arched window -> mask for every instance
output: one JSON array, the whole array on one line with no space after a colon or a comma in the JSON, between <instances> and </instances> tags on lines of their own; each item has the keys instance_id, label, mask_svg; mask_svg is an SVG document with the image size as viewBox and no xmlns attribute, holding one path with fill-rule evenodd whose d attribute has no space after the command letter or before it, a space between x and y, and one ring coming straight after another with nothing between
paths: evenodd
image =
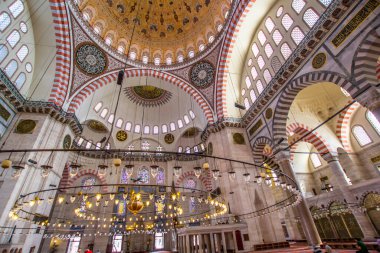
<instances>
[{"instance_id":1,"label":"arched window","mask_svg":"<svg viewBox=\"0 0 380 253\"><path fill-rule=\"evenodd\" d=\"M299 14L302 10L306 4L304 0L293 0L292 4L292 8L294 9L297 14Z\"/></svg>"},{"instance_id":2,"label":"arched window","mask_svg":"<svg viewBox=\"0 0 380 253\"><path fill-rule=\"evenodd\" d=\"M205 45L204 44L200 44L199 47L199 51L203 51L205 49Z\"/></svg>"},{"instance_id":3,"label":"arched window","mask_svg":"<svg viewBox=\"0 0 380 253\"><path fill-rule=\"evenodd\" d=\"M146 55L143 55L142 60L143 63L146 64L148 63L149 59L150 58Z\"/></svg>"},{"instance_id":4,"label":"arched window","mask_svg":"<svg viewBox=\"0 0 380 253\"><path fill-rule=\"evenodd\" d=\"M246 110L248 110L250 108L250 104L248 98L244 98L244 105Z\"/></svg>"},{"instance_id":5,"label":"arched window","mask_svg":"<svg viewBox=\"0 0 380 253\"><path fill-rule=\"evenodd\" d=\"M5 68L5 70L4 70L6 74L9 78L11 78L17 70L18 68L18 64L16 60L11 60Z\"/></svg>"},{"instance_id":6,"label":"arched window","mask_svg":"<svg viewBox=\"0 0 380 253\"><path fill-rule=\"evenodd\" d=\"M0 32L2 32L8 27L11 22L11 20L9 14L5 12L2 12L0 15Z\"/></svg>"},{"instance_id":7,"label":"arched window","mask_svg":"<svg viewBox=\"0 0 380 253\"><path fill-rule=\"evenodd\" d=\"M103 109L100 115L102 118L105 118L108 112L108 109L104 108L106 109Z\"/></svg>"},{"instance_id":8,"label":"arched window","mask_svg":"<svg viewBox=\"0 0 380 253\"><path fill-rule=\"evenodd\" d=\"M274 56L271 61L271 66L275 73L277 73L281 67L282 66L280 61L278 57L276 56Z\"/></svg>"},{"instance_id":9,"label":"arched window","mask_svg":"<svg viewBox=\"0 0 380 253\"><path fill-rule=\"evenodd\" d=\"M194 153L198 153L198 146L194 146L193 149L194 149Z\"/></svg>"},{"instance_id":10,"label":"arched window","mask_svg":"<svg viewBox=\"0 0 380 253\"><path fill-rule=\"evenodd\" d=\"M367 119L375 130L376 130L376 131L380 136L380 122L378 120L371 111L368 110L366 114Z\"/></svg>"},{"instance_id":11,"label":"arched window","mask_svg":"<svg viewBox=\"0 0 380 253\"><path fill-rule=\"evenodd\" d=\"M154 59L154 65L159 66L157 65L161 65L160 64L161 59L157 57L155 58Z\"/></svg>"},{"instance_id":12,"label":"arched window","mask_svg":"<svg viewBox=\"0 0 380 253\"><path fill-rule=\"evenodd\" d=\"M153 134L157 135L159 132L159 128L156 124L154 127L153 125Z\"/></svg>"},{"instance_id":13,"label":"arched window","mask_svg":"<svg viewBox=\"0 0 380 253\"><path fill-rule=\"evenodd\" d=\"M20 22L20 30L24 33L26 33L28 30L27 26L25 22Z\"/></svg>"},{"instance_id":14,"label":"arched window","mask_svg":"<svg viewBox=\"0 0 380 253\"><path fill-rule=\"evenodd\" d=\"M178 127L180 130L183 126L183 123L181 119L179 119L177 123L178 123Z\"/></svg>"},{"instance_id":15,"label":"arched window","mask_svg":"<svg viewBox=\"0 0 380 253\"><path fill-rule=\"evenodd\" d=\"M171 65L172 63L172 58L171 57L167 57L166 59L166 63L167 65Z\"/></svg>"},{"instance_id":16,"label":"arched window","mask_svg":"<svg viewBox=\"0 0 380 253\"><path fill-rule=\"evenodd\" d=\"M257 69L256 71L256 67L253 66L251 69L251 75L254 81L257 77L258 75Z\"/></svg>"},{"instance_id":17,"label":"arched window","mask_svg":"<svg viewBox=\"0 0 380 253\"><path fill-rule=\"evenodd\" d=\"M7 40L10 46L13 48L16 46L19 41L21 37L19 32L17 30L13 30L7 38Z\"/></svg>"},{"instance_id":18,"label":"arched window","mask_svg":"<svg viewBox=\"0 0 380 253\"><path fill-rule=\"evenodd\" d=\"M269 70L267 69L265 69L264 72L264 78L267 84L270 84L268 83L272 80L272 76Z\"/></svg>"},{"instance_id":19,"label":"arched window","mask_svg":"<svg viewBox=\"0 0 380 253\"><path fill-rule=\"evenodd\" d=\"M144 128L144 134L149 134L150 132L150 128L147 124Z\"/></svg>"},{"instance_id":20,"label":"arched window","mask_svg":"<svg viewBox=\"0 0 380 253\"><path fill-rule=\"evenodd\" d=\"M285 14L282 19L282 24L286 31L288 31L292 25L294 21L293 20L288 14Z\"/></svg>"},{"instance_id":21,"label":"arched window","mask_svg":"<svg viewBox=\"0 0 380 253\"><path fill-rule=\"evenodd\" d=\"M305 35L304 34L301 29L297 26L292 30L291 35L291 36L296 45L298 45L303 39Z\"/></svg>"},{"instance_id":22,"label":"arched window","mask_svg":"<svg viewBox=\"0 0 380 253\"><path fill-rule=\"evenodd\" d=\"M179 146L178 149L178 153L182 153L183 149L182 146Z\"/></svg>"},{"instance_id":23,"label":"arched window","mask_svg":"<svg viewBox=\"0 0 380 253\"><path fill-rule=\"evenodd\" d=\"M316 153L312 153L310 156L310 159L314 167L317 168L321 166L322 164L317 154Z\"/></svg>"},{"instance_id":24,"label":"arched window","mask_svg":"<svg viewBox=\"0 0 380 253\"><path fill-rule=\"evenodd\" d=\"M275 30L273 34L273 39L276 45L279 45L283 38L283 37L280 31L279 30Z\"/></svg>"},{"instance_id":25,"label":"arched window","mask_svg":"<svg viewBox=\"0 0 380 253\"><path fill-rule=\"evenodd\" d=\"M268 42L265 47L265 52L268 58L268 59L272 56L273 52L273 48L272 47Z\"/></svg>"},{"instance_id":26,"label":"arched window","mask_svg":"<svg viewBox=\"0 0 380 253\"><path fill-rule=\"evenodd\" d=\"M248 67L252 66L253 61L251 57L248 61L247 66L248 64Z\"/></svg>"},{"instance_id":27,"label":"arched window","mask_svg":"<svg viewBox=\"0 0 380 253\"><path fill-rule=\"evenodd\" d=\"M273 21L270 17L268 17L265 22L265 25L269 33L271 33L275 26L274 22Z\"/></svg>"},{"instance_id":28,"label":"arched window","mask_svg":"<svg viewBox=\"0 0 380 253\"><path fill-rule=\"evenodd\" d=\"M21 14L24 9L24 6L21 0L16 0L13 4L9 6L9 9L13 17L16 18Z\"/></svg>"},{"instance_id":29,"label":"arched window","mask_svg":"<svg viewBox=\"0 0 380 253\"><path fill-rule=\"evenodd\" d=\"M96 112L100 112L98 111L100 110L102 106L102 102L98 102L94 108L95 113Z\"/></svg>"},{"instance_id":30,"label":"arched window","mask_svg":"<svg viewBox=\"0 0 380 253\"><path fill-rule=\"evenodd\" d=\"M102 30L100 26L100 24L99 26L98 24L94 26L94 30L96 34L101 34Z\"/></svg>"},{"instance_id":31,"label":"arched window","mask_svg":"<svg viewBox=\"0 0 380 253\"><path fill-rule=\"evenodd\" d=\"M18 51L17 54L18 59L19 59L22 63L24 59L25 59L29 52L28 47L26 45L22 45Z\"/></svg>"},{"instance_id":32,"label":"arched window","mask_svg":"<svg viewBox=\"0 0 380 253\"><path fill-rule=\"evenodd\" d=\"M135 60L137 56L136 52L132 52L134 51L130 52L129 56L131 60Z\"/></svg>"},{"instance_id":33,"label":"arched window","mask_svg":"<svg viewBox=\"0 0 380 253\"><path fill-rule=\"evenodd\" d=\"M125 129L127 131L131 131L132 127L132 123L130 122L126 122Z\"/></svg>"},{"instance_id":34,"label":"arched window","mask_svg":"<svg viewBox=\"0 0 380 253\"><path fill-rule=\"evenodd\" d=\"M167 133L168 132L168 128L167 125L163 124L162 127L162 133Z\"/></svg>"},{"instance_id":35,"label":"arched window","mask_svg":"<svg viewBox=\"0 0 380 253\"><path fill-rule=\"evenodd\" d=\"M277 11L276 13L276 17L280 17L282 15L284 8L283 6L280 6Z\"/></svg>"},{"instance_id":36,"label":"arched window","mask_svg":"<svg viewBox=\"0 0 380 253\"><path fill-rule=\"evenodd\" d=\"M258 80L256 84L256 87L259 94L261 94L263 92L264 88L262 83L261 80Z\"/></svg>"},{"instance_id":37,"label":"arched window","mask_svg":"<svg viewBox=\"0 0 380 253\"><path fill-rule=\"evenodd\" d=\"M8 54L8 50L6 46L7 45L1 44L0 45L0 63L6 58Z\"/></svg>"},{"instance_id":38,"label":"arched window","mask_svg":"<svg viewBox=\"0 0 380 253\"><path fill-rule=\"evenodd\" d=\"M177 57L177 61L181 63L181 61L182 63L184 59L183 55L178 55Z\"/></svg>"},{"instance_id":39,"label":"arched window","mask_svg":"<svg viewBox=\"0 0 380 253\"><path fill-rule=\"evenodd\" d=\"M252 89L250 92L250 97L253 104L255 102L257 98L254 90Z\"/></svg>"},{"instance_id":40,"label":"arched window","mask_svg":"<svg viewBox=\"0 0 380 253\"><path fill-rule=\"evenodd\" d=\"M170 129L171 131L175 131L176 129L176 127L174 123L172 121L170 124Z\"/></svg>"},{"instance_id":41,"label":"arched window","mask_svg":"<svg viewBox=\"0 0 380 253\"><path fill-rule=\"evenodd\" d=\"M123 121L120 117L116 122L115 126L118 128L121 128L123 123Z\"/></svg>"},{"instance_id":42,"label":"arched window","mask_svg":"<svg viewBox=\"0 0 380 253\"><path fill-rule=\"evenodd\" d=\"M82 137L80 137L77 142L77 145L80 146L81 146L84 140Z\"/></svg>"},{"instance_id":43,"label":"arched window","mask_svg":"<svg viewBox=\"0 0 380 253\"><path fill-rule=\"evenodd\" d=\"M190 50L188 54L189 58L193 58L195 54L193 50L191 50L191 52Z\"/></svg>"},{"instance_id":44,"label":"arched window","mask_svg":"<svg viewBox=\"0 0 380 253\"><path fill-rule=\"evenodd\" d=\"M261 45L265 45L264 44L266 41L267 40L265 35L263 31L261 29L258 34L258 38L259 40Z\"/></svg>"},{"instance_id":45,"label":"arched window","mask_svg":"<svg viewBox=\"0 0 380 253\"><path fill-rule=\"evenodd\" d=\"M108 121L111 125L113 123L114 119L114 114L111 114L108 119Z\"/></svg>"},{"instance_id":46,"label":"arched window","mask_svg":"<svg viewBox=\"0 0 380 253\"><path fill-rule=\"evenodd\" d=\"M135 133L140 133L141 129L141 126L138 124L136 124L134 130Z\"/></svg>"},{"instance_id":47,"label":"arched window","mask_svg":"<svg viewBox=\"0 0 380 253\"><path fill-rule=\"evenodd\" d=\"M352 128L352 132L355 137L357 140L360 146L364 146L369 144L373 142L363 127L359 125L357 125Z\"/></svg>"},{"instance_id":48,"label":"arched window","mask_svg":"<svg viewBox=\"0 0 380 253\"><path fill-rule=\"evenodd\" d=\"M195 119L195 115L193 111L191 110L189 110L189 112L191 119Z\"/></svg>"},{"instance_id":49,"label":"arched window","mask_svg":"<svg viewBox=\"0 0 380 253\"><path fill-rule=\"evenodd\" d=\"M90 21L90 17L89 13L84 11L83 13L83 17L85 19L83 20Z\"/></svg>"},{"instance_id":50,"label":"arched window","mask_svg":"<svg viewBox=\"0 0 380 253\"><path fill-rule=\"evenodd\" d=\"M86 149L90 149L92 145L92 142L90 141L88 141L86 145Z\"/></svg>"},{"instance_id":51,"label":"arched window","mask_svg":"<svg viewBox=\"0 0 380 253\"><path fill-rule=\"evenodd\" d=\"M126 48L122 45L119 45L118 48L118 52L120 53L124 53L125 49Z\"/></svg>"},{"instance_id":52,"label":"arched window","mask_svg":"<svg viewBox=\"0 0 380 253\"><path fill-rule=\"evenodd\" d=\"M190 153L191 151L190 147L188 145L185 149L185 153Z\"/></svg>"},{"instance_id":53,"label":"arched window","mask_svg":"<svg viewBox=\"0 0 380 253\"><path fill-rule=\"evenodd\" d=\"M99 142L97 143L96 144L96 148L94 149L99 150L101 147L101 143Z\"/></svg>"},{"instance_id":54,"label":"arched window","mask_svg":"<svg viewBox=\"0 0 380 253\"><path fill-rule=\"evenodd\" d=\"M105 39L105 43L108 45L111 45L112 43L112 38L108 37Z\"/></svg>"},{"instance_id":55,"label":"arched window","mask_svg":"<svg viewBox=\"0 0 380 253\"><path fill-rule=\"evenodd\" d=\"M25 73L21 72L23 73L20 73L15 81L15 82L17 89L19 89L20 90L24 84L26 80L26 76Z\"/></svg>"},{"instance_id":56,"label":"arched window","mask_svg":"<svg viewBox=\"0 0 380 253\"><path fill-rule=\"evenodd\" d=\"M252 51L255 57L257 57L257 56L259 53L259 49L256 43L253 43L252 47L251 48Z\"/></svg>"},{"instance_id":57,"label":"arched window","mask_svg":"<svg viewBox=\"0 0 380 253\"><path fill-rule=\"evenodd\" d=\"M149 172L148 168L144 166L145 167L140 168L138 172L137 176L140 180L139 183L146 184L150 183L149 182Z\"/></svg>"},{"instance_id":58,"label":"arched window","mask_svg":"<svg viewBox=\"0 0 380 253\"><path fill-rule=\"evenodd\" d=\"M257 62L259 66L260 70L261 68L262 70L265 65L265 62L262 56L259 56L257 60Z\"/></svg>"},{"instance_id":59,"label":"arched window","mask_svg":"<svg viewBox=\"0 0 380 253\"><path fill-rule=\"evenodd\" d=\"M246 93L246 90L243 88L241 92L241 94L243 97Z\"/></svg>"},{"instance_id":60,"label":"arched window","mask_svg":"<svg viewBox=\"0 0 380 253\"><path fill-rule=\"evenodd\" d=\"M287 43L286 42L282 44L281 49L281 53L283 56L285 60L288 59L292 52L292 51Z\"/></svg>"},{"instance_id":61,"label":"arched window","mask_svg":"<svg viewBox=\"0 0 380 253\"><path fill-rule=\"evenodd\" d=\"M32 71L32 64L28 62L28 63L25 64L25 68L28 73L31 73Z\"/></svg>"},{"instance_id":62,"label":"arched window","mask_svg":"<svg viewBox=\"0 0 380 253\"><path fill-rule=\"evenodd\" d=\"M333 0L319 0L319 2L323 4L325 7L329 6L332 1Z\"/></svg>"},{"instance_id":63,"label":"arched window","mask_svg":"<svg viewBox=\"0 0 380 253\"><path fill-rule=\"evenodd\" d=\"M214 40L215 38L212 34L208 39L209 43L212 43Z\"/></svg>"},{"instance_id":64,"label":"arched window","mask_svg":"<svg viewBox=\"0 0 380 253\"><path fill-rule=\"evenodd\" d=\"M156 184L164 184L165 180L165 176L164 169L160 168L159 167L158 172L156 178Z\"/></svg>"},{"instance_id":65,"label":"arched window","mask_svg":"<svg viewBox=\"0 0 380 253\"><path fill-rule=\"evenodd\" d=\"M185 123L188 124L190 123L190 120L188 116L186 115L185 114L184 119Z\"/></svg>"},{"instance_id":66,"label":"arched window","mask_svg":"<svg viewBox=\"0 0 380 253\"><path fill-rule=\"evenodd\" d=\"M249 89L250 88L252 84L250 79L248 75L245 80L246 87Z\"/></svg>"},{"instance_id":67,"label":"arched window","mask_svg":"<svg viewBox=\"0 0 380 253\"><path fill-rule=\"evenodd\" d=\"M311 28L313 27L318 20L319 19L319 15L312 9L310 8L306 10L304 14L303 19L307 25Z\"/></svg>"}]
</instances>

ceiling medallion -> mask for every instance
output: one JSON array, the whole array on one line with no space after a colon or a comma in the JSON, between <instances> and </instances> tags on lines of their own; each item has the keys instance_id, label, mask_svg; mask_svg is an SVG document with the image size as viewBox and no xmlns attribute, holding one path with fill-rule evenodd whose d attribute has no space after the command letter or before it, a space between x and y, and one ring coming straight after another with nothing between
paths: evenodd
<instances>
[{"instance_id":1,"label":"ceiling medallion","mask_svg":"<svg viewBox=\"0 0 380 253\"><path fill-rule=\"evenodd\" d=\"M233 140L235 144L239 144L240 145L245 144L245 140L243 134L241 133L233 133Z\"/></svg>"},{"instance_id":2,"label":"ceiling medallion","mask_svg":"<svg viewBox=\"0 0 380 253\"><path fill-rule=\"evenodd\" d=\"M94 120L90 120L87 125L88 125L88 127L92 130L96 132L105 133L109 132L108 131L104 124L98 121Z\"/></svg>"},{"instance_id":3,"label":"ceiling medallion","mask_svg":"<svg viewBox=\"0 0 380 253\"><path fill-rule=\"evenodd\" d=\"M124 88L124 92L127 97L133 102L139 105L149 107L160 106L168 102L172 96L172 93L163 89L153 86L149 85L146 85L142 86L138 86L128 87Z\"/></svg>"},{"instance_id":4,"label":"ceiling medallion","mask_svg":"<svg viewBox=\"0 0 380 253\"><path fill-rule=\"evenodd\" d=\"M169 133L165 135L164 139L167 144L172 144L174 141L174 135L170 133Z\"/></svg>"},{"instance_id":5,"label":"ceiling medallion","mask_svg":"<svg viewBox=\"0 0 380 253\"><path fill-rule=\"evenodd\" d=\"M63 143L63 148L66 149L70 149L71 145L71 137L68 133L64 138Z\"/></svg>"},{"instance_id":6,"label":"ceiling medallion","mask_svg":"<svg viewBox=\"0 0 380 253\"><path fill-rule=\"evenodd\" d=\"M193 85L194 85L198 88L206 88L213 84L214 80L215 69L213 65L209 62L205 61L202 61L197 63L191 68L190 75L190 79Z\"/></svg>"},{"instance_id":7,"label":"ceiling medallion","mask_svg":"<svg viewBox=\"0 0 380 253\"><path fill-rule=\"evenodd\" d=\"M325 53L319 53L313 58L312 65L314 69L319 69L324 66L325 62L326 64L327 57Z\"/></svg>"},{"instance_id":8,"label":"ceiling medallion","mask_svg":"<svg viewBox=\"0 0 380 253\"><path fill-rule=\"evenodd\" d=\"M80 70L89 75L98 75L104 72L108 64L108 61L105 53L98 47L94 44L85 42L78 45L76 49L75 56L76 65L80 68Z\"/></svg>"},{"instance_id":9,"label":"ceiling medallion","mask_svg":"<svg viewBox=\"0 0 380 253\"><path fill-rule=\"evenodd\" d=\"M125 141L128 137L128 136L127 132L123 130L119 130L116 134L116 136L117 140L121 142Z\"/></svg>"},{"instance_id":10,"label":"ceiling medallion","mask_svg":"<svg viewBox=\"0 0 380 253\"><path fill-rule=\"evenodd\" d=\"M16 127L15 132L15 133L22 134L32 134L37 124L36 121L30 119L26 119L24 120L20 120Z\"/></svg>"}]
</instances>

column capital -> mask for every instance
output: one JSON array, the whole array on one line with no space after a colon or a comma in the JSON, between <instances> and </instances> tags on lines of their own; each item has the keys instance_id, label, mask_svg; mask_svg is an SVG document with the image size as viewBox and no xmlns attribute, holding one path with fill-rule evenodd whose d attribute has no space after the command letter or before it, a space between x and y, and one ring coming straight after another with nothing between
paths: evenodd
<instances>
[{"instance_id":1,"label":"column capital","mask_svg":"<svg viewBox=\"0 0 380 253\"><path fill-rule=\"evenodd\" d=\"M329 163L335 161L339 161L338 153L336 152L330 152L322 155L321 156L325 161Z\"/></svg>"}]
</instances>

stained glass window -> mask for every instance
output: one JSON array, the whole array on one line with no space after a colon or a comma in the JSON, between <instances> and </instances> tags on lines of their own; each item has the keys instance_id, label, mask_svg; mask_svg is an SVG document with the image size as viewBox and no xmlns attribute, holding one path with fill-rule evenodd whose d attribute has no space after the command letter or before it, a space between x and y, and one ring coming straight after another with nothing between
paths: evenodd
<instances>
[{"instance_id":1,"label":"stained glass window","mask_svg":"<svg viewBox=\"0 0 380 253\"><path fill-rule=\"evenodd\" d=\"M156 126L153 126L153 134L158 134L159 132L159 128L156 124Z\"/></svg>"},{"instance_id":2,"label":"stained glass window","mask_svg":"<svg viewBox=\"0 0 380 253\"><path fill-rule=\"evenodd\" d=\"M156 177L156 183L159 184L164 184L165 179L165 175L164 170L165 169L159 168L158 173Z\"/></svg>"},{"instance_id":3,"label":"stained glass window","mask_svg":"<svg viewBox=\"0 0 380 253\"><path fill-rule=\"evenodd\" d=\"M126 169L123 169L121 173L121 177L120 182L122 184L127 184L128 182L128 178L129 180L128 175Z\"/></svg>"},{"instance_id":4,"label":"stained glass window","mask_svg":"<svg viewBox=\"0 0 380 253\"><path fill-rule=\"evenodd\" d=\"M138 179L140 179L139 183L146 184L150 183L149 182L149 172L148 168L144 167L143 167L139 169L138 174Z\"/></svg>"},{"instance_id":5,"label":"stained glass window","mask_svg":"<svg viewBox=\"0 0 380 253\"><path fill-rule=\"evenodd\" d=\"M119 201L117 208L117 215L122 216L124 216L126 212L126 202L124 200L120 200L122 201Z\"/></svg>"},{"instance_id":6,"label":"stained glass window","mask_svg":"<svg viewBox=\"0 0 380 253\"><path fill-rule=\"evenodd\" d=\"M195 189L197 184L195 180L191 178L189 180L188 178L185 182L184 187L187 188Z\"/></svg>"},{"instance_id":7,"label":"stained glass window","mask_svg":"<svg viewBox=\"0 0 380 253\"><path fill-rule=\"evenodd\" d=\"M189 201L190 201L189 206L189 211L190 213L194 213L196 209L196 202L195 198L191 197Z\"/></svg>"},{"instance_id":8,"label":"stained glass window","mask_svg":"<svg viewBox=\"0 0 380 253\"><path fill-rule=\"evenodd\" d=\"M96 179L93 177L85 177L87 178L83 178L82 181L81 185L83 190L88 191L92 190L93 189L96 182Z\"/></svg>"}]
</instances>

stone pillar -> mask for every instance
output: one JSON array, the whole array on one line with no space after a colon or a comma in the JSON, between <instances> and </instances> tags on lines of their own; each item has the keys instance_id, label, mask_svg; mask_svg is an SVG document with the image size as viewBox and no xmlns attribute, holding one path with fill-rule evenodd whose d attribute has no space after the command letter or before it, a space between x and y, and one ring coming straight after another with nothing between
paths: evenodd
<instances>
[{"instance_id":1,"label":"stone pillar","mask_svg":"<svg viewBox=\"0 0 380 253\"><path fill-rule=\"evenodd\" d=\"M217 252L215 250L215 245L213 233L210 233L210 240L211 248L211 252L213 253Z\"/></svg>"},{"instance_id":2,"label":"stone pillar","mask_svg":"<svg viewBox=\"0 0 380 253\"><path fill-rule=\"evenodd\" d=\"M222 241L223 249L223 253L227 253L226 241L225 234L226 233L222 232Z\"/></svg>"},{"instance_id":3,"label":"stone pillar","mask_svg":"<svg viewBox=\"0 0 380 253\"><path fill-rule=\"evenodd\" d=\"M186 253L190 253L191 252L190 249L190 237L187 233L186 238Z\"/></svg>"},{"instance_id":4,"label":"stone pillar","mask_svg":"<svg viewBox=\"0 0 380 253\"><path fill-rule=\"evenodd\" d=\"M350 204L354 204L358 202L354 195L350 191L348 187L349 185L342 167L339 161L338 156L330 153L329 153L322 156L329 164L335 176L332 179L333 190L340 192L342 197L346 200L346 202ZM357 220L365 238L369 239L373 239L377 234L370 220L364 213L360 212L354 212L353 214Z\"/></svg>"},{"instance_id":5,"label":"stone pillar","mask_svg":"<svg viewBox=\"0 0 380 253\"><path fill-rule=\"evenodd\" d=\"M198 252L200 253L204 253L204 248L203 235L201 234L197 235L199 236L199 246L198 250L199 248Z\"/></svg>"},{"instance_id":6,"label":"stone pillar","mask_svg":"<svg viewBox=\"0 0 380 253\"><path fill-rule=\"evenodd\" d=\"M235 231L232 231L233 236L234 248L235 252L239 251L238 250L237 244L236 235Z\"/></svg>"},{"instance_id":7,"label":"stone pillar","mask_svg":"<svg viewBox=\"0 0 380 253\"><path fill-rule=\"evenodd\" d=\"M211 253L212 252L211 250L210 235L211 234L204 234L205 242L206 240L206 245L207 253Z\"/></svg>"},{"instance_id":8,"label":"stone pillar","mask_svg":"<svg viewBox=\"0 0 380 253\"><path fill-rule=\"evenodd\" d=\"M305 233L306 238L309 244L316 245L321 244L321 240L314 222L307 204L303 196L301 196L303 201L297 206L301 219L302 227ZM281 170L297 183L292 165L290 161L290 155L289 151L282 151L275 155ZM299 185L298 188L299 190Z\"/></svg>"}]
</instances>

